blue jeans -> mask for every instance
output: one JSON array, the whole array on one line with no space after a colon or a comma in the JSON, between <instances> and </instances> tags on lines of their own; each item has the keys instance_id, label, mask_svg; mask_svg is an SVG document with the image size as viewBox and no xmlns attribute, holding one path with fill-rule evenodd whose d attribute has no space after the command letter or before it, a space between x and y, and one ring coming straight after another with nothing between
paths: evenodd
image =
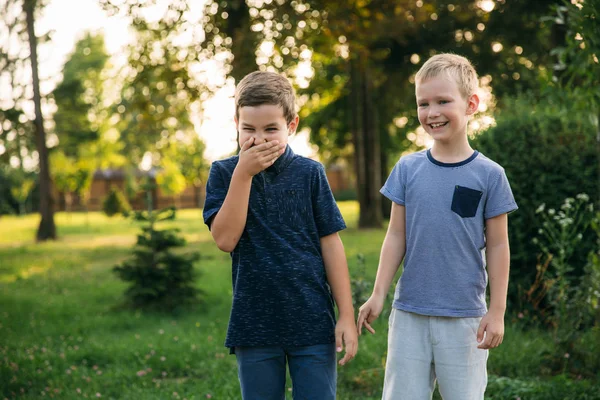
<instances>
[{"instance_id":1,"label":"blue jeans","mask_svg":"<svg viewBox=\"0 0 600 400\"><path fill-rule=\"evenodd\" d=\"M335 343L298 347L280 347L276 346L264 347L235 347L238 366L238 375L240 382L243 400L285 400L286 360L289 367L290 374L292 381L292 395L295 400L335 400L336 394L336 358Z\"/></svg>"}]
</instances>

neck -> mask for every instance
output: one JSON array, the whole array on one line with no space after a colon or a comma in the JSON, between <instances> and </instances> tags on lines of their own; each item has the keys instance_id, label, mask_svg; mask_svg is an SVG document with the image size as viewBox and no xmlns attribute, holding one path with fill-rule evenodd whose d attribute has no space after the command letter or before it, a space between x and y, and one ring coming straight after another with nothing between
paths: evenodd
<instances>
[{"instance_id":1,"label":"neck","mask_svg":"<svg viewBox=\"0 0 600 400\"><path fill-rule=\"evenodd\" d=\"M464 141L450 143L446 142L434 142L431 151L432 156L438 161L448 163L453 163L462 161L468 158L473 154L473 150L468 142L466 135L465 134Z\"/></svg>"}]
</instances>

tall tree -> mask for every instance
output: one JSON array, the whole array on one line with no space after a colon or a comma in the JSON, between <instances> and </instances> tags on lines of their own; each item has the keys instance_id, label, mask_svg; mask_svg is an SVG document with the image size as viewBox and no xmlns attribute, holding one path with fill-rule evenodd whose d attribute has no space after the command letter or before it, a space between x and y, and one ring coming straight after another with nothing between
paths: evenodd
<instances>
[{"instance_id":1,"label":"tall tree","mask_svg":"<svg viewBox=\"0 0 600 400\"><path fill-rule=\"evenodd\" d=\"M187 1L171 0L159 3L155 1L141 2L134 0L120 1L100 0L101 5L112 14L121 14L131 19L136 40L128 46L128 60L123 72L125 77L120 93L120 98L115 107L116 125L121 141L124 145L123 151L134 165L139 165L146 153L151 153L154 162L158 163L170 142L182 139L195 134L193 122L190 116L194 111L201 111L201 101L206 99L210 93L218 89L219 85L203 74L201 61L219 53L213 48L204 48L199 36L203 32L198 29L199 21L194 18ZM160 18L148 19L146 12L152 7L161 14Z\"/></svg>"},{"instance_id":2,"label":"tall tree","mask_svg":"<svg viewBox=\"0 0 600 400\"><path fill-rule=\"evenodd\" d=\"M103 36L88 33L75 44L74 51L69 56L63 68L63 79L56 87L52 93L57 109L54 115L55 128L54 129L59 141L59 147L67 157L77 156L81 146L88 146L93 142L100 140L100 134L101 120L107 118L106 111L102 109L102 103L104 99L104 87L103 71L109 57L105 49Z\"/></svg>"},{"instance_id":3,"label":"tall tree","mask_svg":"<svg viewBox=\"0 0 600 400\"><path fill-rule=\"evenodd\" d=\"M36 144L39 160L39 185L40 207L41 220L36 235L37 241L45 241L51 239L56 239L56 229L54 221L54 212L53 208L54 204L52 193L52 184L49 170L48 149L46 143L46 134L44 128L42 111L41 106L41 98L38 69L37 50L37 39L34 27L37 0L24 0L23 8L26 18L26 22L29 41L30 55L30 61L32 74L33 97L35 110Z\"/></svg>"}]
</instances>

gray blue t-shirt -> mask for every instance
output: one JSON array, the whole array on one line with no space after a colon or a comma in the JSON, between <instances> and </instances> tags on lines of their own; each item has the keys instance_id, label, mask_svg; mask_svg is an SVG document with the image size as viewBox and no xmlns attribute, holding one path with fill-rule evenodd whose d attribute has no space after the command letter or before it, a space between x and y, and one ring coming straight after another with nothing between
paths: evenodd
<instances>
[{"instance_id":1,"label":"gray blue t-shirt","mask_svg":"<svg viewBox=\"0 0 600 400\"><path fill-rule=\"evenodd\" d=\"M485 252L485 220L518 209L509 184L502 167L477 151L468 159L458 163L442 163L433 158L430 151L426 150L401 157L382 188L381 193L394 202L406 207L406 249L403 272L397 285L393 304L394 308L423 315L455 317L481 317L487 312L486 301L487 274Z\"/></svg>"},{"instance_id":2,"label":"gray blue t-shirt","mask_svg":"<svg viewBox=\"0 0 600 400\"><path fill-rule=\"evenodd\" d=\"M232 271L233 301L225 345L233 350L238 346L305 346L331 343L335 341L335 323L334 302L327 279L321 249L320 238L339 231L346 227L329 186L323 166L318 162L296 155L288 145L285 153L277 159L274 165L254 176L252 180L246 224L240 240L231 255ZM203 214L205 223L209 226L225 200L234 170L239 160L238 155L212 164L207 185L206 199Z\"/></svg>"}]
</instances>

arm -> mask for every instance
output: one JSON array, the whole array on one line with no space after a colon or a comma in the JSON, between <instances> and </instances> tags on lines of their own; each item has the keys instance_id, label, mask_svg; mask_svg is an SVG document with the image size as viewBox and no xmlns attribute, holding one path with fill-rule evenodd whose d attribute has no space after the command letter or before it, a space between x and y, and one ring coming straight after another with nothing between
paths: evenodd
<instances>
[{"instance_id":1,"label":"arm","mask_svg":"<svg viewBox=\"0 0 600 400\"><path fill-rule=\"evenodd\" d=\"M378 318L382 311L385 298L391 283L405 255L406 243L406 221L405 206L396 203L392 203L391 216L387 232L382 247L378 269L372 295L359 310L357 326L359 335L362 334L362 326L364 325L369 332L376 333L370 324Z\"/></svg>"},{"instance_id":2,"label":"arm","mask_svg":"<svg viewBox=\"0 0 600 400\"><path fill-rule=\"evenodd\" d=\"M211 233L219 249L226 252L232 252L241 238L246 222L251 185L253 176L270 166L285 149L285 144L279 145L278 141L268 142L252 147L253 139L251 138L243 144L239 154L239 161L234 171L226 197L220 209L213 218L211 224Z\"/></svg>"},{"instance_id":3,"label":"arm","mask_svg":"<svg viewBox=\"0 0 600 400\"><path fill-rule=\"evenodd\" d=\"M346 353L339 363L343 365L352 359L355 355L357 351L357 342L356 327L354 321L354 313L348 267L343 245L338 232L325 236L320 239L324 263L328 281L339 312L339 318L336 327L336 348L339 353L342 349L342 343L344 343L346 348Z\"/></svg>"},{"instance_id":4,"label":"arm","mask_svg":"<svg viewBox=\"0 0 600 400\"><path fill-rule=\"evenodd\" d=\"M504 328L504 316L506 308L506 302L508 286L510 255L508 237L508 219L507 214L503 214L486 220L486 255L490 289L490 305L488 313L482 319L477 334L477 339L480 344L477 348L488 349L497 347L503 342Z\"/></svg>"}]
</instances>

